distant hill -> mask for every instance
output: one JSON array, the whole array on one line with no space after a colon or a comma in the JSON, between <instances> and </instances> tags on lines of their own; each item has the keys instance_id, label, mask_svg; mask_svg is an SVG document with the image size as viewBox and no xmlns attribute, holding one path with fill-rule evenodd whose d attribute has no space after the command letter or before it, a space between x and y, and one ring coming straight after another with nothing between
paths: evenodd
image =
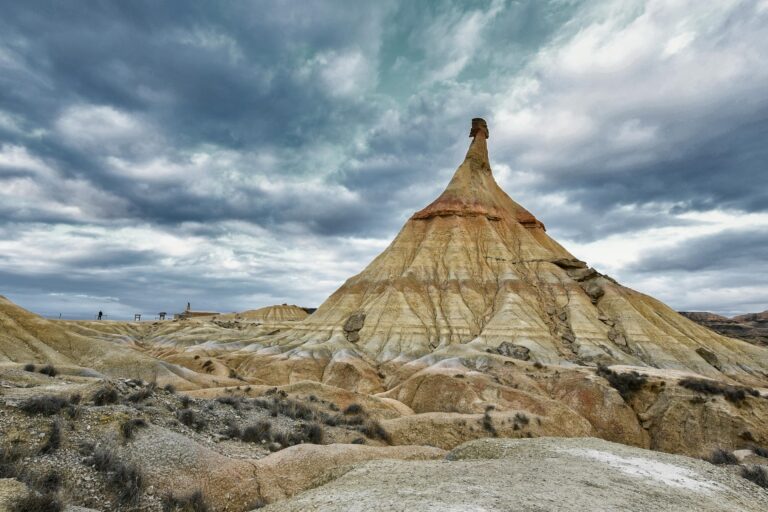
<instances>
[{"instance_id":1,"label":"distant hill","mask_svg":"<svg viewBox=\"0 0 768 512\"><path fill-rule=\"evenodd\" d=\"M736 316L730 318L712 313L708 312L679 312L684 316L695 322L712 330L720 334L744 340L757 345L764 346L768 346L768 311L764 311L760 313L753 313Z\"/></svg>"}]
</instances>

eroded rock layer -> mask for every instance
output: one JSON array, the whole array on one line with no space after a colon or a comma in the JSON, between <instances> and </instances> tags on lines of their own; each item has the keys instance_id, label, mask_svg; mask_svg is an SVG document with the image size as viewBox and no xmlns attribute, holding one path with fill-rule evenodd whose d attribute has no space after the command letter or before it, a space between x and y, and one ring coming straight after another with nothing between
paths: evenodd
<instances>
[{"instance_id":1,"label":"eroded rock layer","mask_svg":"<svg viewBox=\"0 0 768 512\"><path fill-rule=\"evenodd\" d=\"M283 355L279 366L292 365L286 361L297 355L328 363L340 351L372 364L414 359L450 345L471 343L483 349L523 353L532 361L580 365L619 364L685 370L716 378L724 376L751 384L760 384L768 374L768 350L713 333L652 298L625 287L582 262L546 234L543 224L506 194L495 181L489 163L486 138L488 132L483 123L473 128L474 137L465 159L444 192L434 202L411 217L388 248L366 267L329 297L313 315L289 329L254 339L265 351L249 349L252 357ZM264 362L240 360L245 368L263 367Z\"/></svg>"}]
</instances>

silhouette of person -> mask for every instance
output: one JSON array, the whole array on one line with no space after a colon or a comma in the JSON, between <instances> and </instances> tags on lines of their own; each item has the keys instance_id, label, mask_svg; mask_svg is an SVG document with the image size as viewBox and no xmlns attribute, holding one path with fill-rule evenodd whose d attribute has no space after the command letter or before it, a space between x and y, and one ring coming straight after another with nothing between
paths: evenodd
<instances>
[{"instance_id":1,"label":"silhouette of person","mask_svg":"<svg viewBox=\"0 0 768 512\"><path fill-rule=\"evenodd\" d=\"M98 320L102 320L103 314L104 313L100 310L98 313Z\"/></svg>"}]
</instances>

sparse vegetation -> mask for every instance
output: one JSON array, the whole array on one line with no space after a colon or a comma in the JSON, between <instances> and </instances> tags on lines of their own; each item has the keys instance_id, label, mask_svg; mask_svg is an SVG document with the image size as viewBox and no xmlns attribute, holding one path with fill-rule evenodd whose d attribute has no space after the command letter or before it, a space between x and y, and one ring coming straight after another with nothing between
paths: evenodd
<instances>
[{"instance_id":1,"label":"sparse vegetation","mask_svg":"<svg viewBox=\"0 0 768 512\"><path fill-rule=\"evenodd\" d=\"M62 477L57 471L52 470L45 473L34 480L35 487L40 491L44 493L54 493L58 491L62 484Z\"/></svg>"},{"instance_id":2,"label":"sparse vegetation","mask_svg":"<svg viewBox=\"0 0 768 512\"><path fill-rule=\"evenodd\" d=\"M12 448L0 447L0 478L14 478L18 475L19 471L17 464L18 460L24 455L18 448Z\"/></svg>"},{"instance_id":3,"label":"sparse vegetation","mask_svg":"<svg viewBox=\"0 0 768 512\"><path fill-rule=\"evenodd\" d=\"M272 424L268 421L260 421L243 429L241 436L241 440L245 442L257 443L264 442L268 442L272 440Z\"/></svg>"},{"instance_id":4,"label":"sparse vegetation","mask_svg":"<svg viewBox=\"0 0 768 512\"><path fill-rule=\"evenodd\" d=\"M643 388L647 381L647 376L634 371L622 373L617 373L603 365L598 365L597 374L606 379L613 388L617 390L624 400L630 399L633 394Z\"/></svg>"},{"instance_id":5,"label":"sparse vegetation","mask_svg":"<svg viewBox=\"0 0 768 512\"><path fill-rule=\"evenodd\" d=\"M19 408L27 414L37 414L49 416L57 414L67 405L67 401L65 399L58 396L50 395L43 395L29 398L19 404Z\"/></svg>"},{"instance_id":6,"label":"sparse vegetation","mask_svg":"<svg viewBox=\"0 0 768 512\"><path fill-rule=\"evenodd\" d=\"M40 450L40 454L46 454L54 452L60 448L62 438L61 425L58 419L57 419L52 422L47 436L46 441Z\"/></svg>"},{"instance_id":7,"label":"sparse vegetation","mask_svg":"<svg viewBox=\"0 0 768 512\"><path fill-rule=\"evenodd\" d=\"M252 502L248 505L247 510L251 510L260 509L266 506L267 502L261 499L259 499L253 502Z\"/></svg>"},{"instance_id":8,"label":"sparse vegetation","mask_svg":"<svg viewBox=\"0 0 768 512\"><path fill-rule=\"evenodd\" d=\"M768 449L760 446L753 445L751 448L754 454L761 457L768 458Z\"/></svg>"},{"instance_id":9,"label":"sparse vegetation","mask_svg":"<svg viewBox=\"0 0 768 512\"><path fill-rule=\"evenodd\" d=\"M163 497L162 502L163 512L208 512L209 508L201 491L198 490L190 494L180 496L169 494L167 494Z\"/></svg>"},{"instance_id":10,"label":"sparse vegetation","mask_svg":"<svg viewBox=\"0 0 768 512\"><path fill-rule=\"evenodd\" d=\"M749 480L763 488L768 489L768 471L761 467L756 465L754 466L745 466L741 468L740 473L741 476Z\"/></svg>"},{"instance_id":11,"label":"sparse vegetation","mask_svg":"<svg viewBox=\"0 0 768 512\"><path fill-rule=\"evenodd\" d=\"M716 465L729 465L738 464L738 459L733 453L719 448L712 451L710 455L705 459L709 462Z\"/></svg>"},{"instance_id":12,"label":"sparse vegetation","mask_svg":"<svg viewBox=\"0 0 768 512\"><path fill-rule=\"evenodd\" d=\"M311 423L306 423L301 425L300 430L304 437L304 441L314 444L322 444L324 440L324 433L323 428L318 424L313 422Z\"/></svg>"},{"instance_id":13,"label":"sparse vegetation","mask_svg":"<svg viewBox=\"0 0 768 512\"><path fill-rule=\"evenodd\" d=\"M498 432L493 424L493 420L490 413L496 408L492 404L486 407L482 422L483 429L494 437L498 436Z\"/></svg>"},{"instance_id":14,"label":"sparse vegetation","mask_svg":"<svg viewBox=\"0 0 768 512\"><path fill-rule=\"evenodd\" d=\"M24 365L23 370L27 372L34 372L36 368L36 366L32 363L28 363Z\"/></svg>"},{"instance_id":15,"label":"sparse vegetation","mask_svg":"<svg viewBox=\"0 0 768 512\"><path fill-rule=\"evenodd\" d=\"M103 406L117 403L119 396L117 391L114 387L110 386L103 386L94 393L92 397L92 401L95 406Z\"/></svg>"},{"instance_id":16,"label":"sparse vegetation","mask_svg":"<svg viewBox=\"0 0 768 512\"><path fill-rule=\"evenodd\" d=\"M54 366L48 364L44 366L37 372L51 377L55 377L58 373Z\"/></svg>"},{"instance_id":17,"label":"sparse vegetation","mask_svg":"<svg viewBox=\"0 0 768 512\"><path fill-rule=\"evenodd\" d=\"M108 449L97 447L86 461L98 471L106 474L109 485L115 490L119 502L125 504L136 504L139 500L143 487L143 477L137 466L120 460L114 452Z\"/></svg>"},{"instance_id":18,"label":"sparse vegetation","mask_svg":"<svg viewBox=\"0 0 768 512\"><path fill-rule=\"evenodd\" d=\"M151 384L142 388L129 395L127 398L128 401L134 403L139 403L149 398L154 394L155 388L155 384Z\"/></svg>"},{"instance_id":19,"label":"sparse vegetation","mask_svg":"<svg viewBox=\"0 0 768 512\"><path fill-rule=\"evenodd\" d=\"M145 420L141 418L133 418L125 421L121 423L120 427L121 435L125 440L129 440L133 439L135 431L140 428L144 428L148 426Z\"/></svg>"},{"instance_id":20,"label":"sparse vegetation","mask_svg":"<svg viewBox=\"0 0 768 512\"><path fill-rule=\"evenodd\" d=\"M216 399L217 402L231 406L235 409L239 409L241 404L241 400L239 397L227 396L221 396Z\"/></svg>"},{"instance_id":21,"label":"sparse vegetation","mask_svg":"<svg viewBox=\"0 0 768 512\"><path fill-rule=\"evenodd\" d=\"M185 425L198 431L205 427L206 423L205 421L198 413L191 409L183 409L177 413L177 417L181 423Z\"/></svg>"},{"instance_id":22,"label":"sparse vegetation","mask_svg":"<svg viewBox=\"0 0 768 512\"><path fill-rule=\"evenodd\" d=\"M343 414L347 415L362 414L365 412L363 407L359 404L355 403L353 403L349 405L343 410Z\"/></svg>"},{"instance_id":23,"label":"sparse vegetation","mask_svg":"<svg viewBox=\"0 0 768 512\"><path fill-rule=\"evenodd\" d=\"M515 414L513 421L513 430L519 430L523 427L527 426L530 420L529 420L528 416L523 413L519 412Z\"/></svg>"},{"instance_id":24,"label":"sparse vegetation","mask_svg":"<svg viewBox=\"0 0 768 512\"><path fill-rule=\"evenodd\" d=\"M392 441L389 434L377 420L369 419L360 426L358 428L359 431L369 438L382 440L389 444Z\"/></svg>"},{"instance_id":25,"label":"sparse vegetation","mask_svg":"<svg viewBox=\"0 0 768 512\"><path fill-rule=\"evenodd\" d=\"M174 394L176 393L176 389L171 383L167 384L163 387L163 390L167 392L167 393Z\"/></svg>"},{"instance_id":26,"label":"sparse vegetation","mask_svg":"<svg viewBox=\"0 0 768 512\"><path fill-rule=\"evenodd\" d=\"M720 395L730 402L738 404L745 400L748 395L759 396L759 392L752 388L740 387L724 384L714 381L703 379L689 377L679 380L678 385L687 389L701 393L711 395Z\"/></svg>"},{"instance_id":27,"label":"sparse vegetation","mask_svg":"<svg viewBox=\"0 0 768 512\"><path fill-rule=\"evenodd\" d=\"M64 510L63 504L59 498L55 493L38 493L32 490L24 497L12 504L10 508L10 512L60 512Z\"/></svg>"}]
</instances>

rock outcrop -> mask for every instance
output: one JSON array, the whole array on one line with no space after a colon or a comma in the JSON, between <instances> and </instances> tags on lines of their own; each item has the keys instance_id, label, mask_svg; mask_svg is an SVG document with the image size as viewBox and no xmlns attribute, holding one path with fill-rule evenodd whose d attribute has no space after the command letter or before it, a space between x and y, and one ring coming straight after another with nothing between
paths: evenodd
<instances>
[{"instance_id":1,"label":"rock outcrop","mask_svg":"<svg viewBox=\"0 0 768 512\"><path fill-rule=\"evenodd\" d=\"M713 466L707 462L630 447L595 439L571 439L543 438L532 440L512 440L484 439L461 445L448 454L446 461L376 461L359 464L328 477L332 481L288 500L270 505L263 509L268 512L288 512L310 510L325 512L356 510L393 510L404 511L473 510L496 511L520 510L559 511L631 510L641 512L670 511L745 512L766 510L768 497L762 489L725 468Z\"/></svg>"},{"instance_id":2,"label":"rock outcrop","mask_svg":"<svg viewBox=\"0 0 768 512\"><path fill-rule=\"evenodd\" d=\"M761 346L768 347L768 310L761 313L754 313L736 316L729 318L716 314L705 312L681 312L681 314L697 323L725 336L736 338Z\"/></svg>"},{"instance_id":3,"label":"rock outcrop","mask_svg":"<svg viewBox=\"0 0 768 512\"><path fill-rule=\"evenodd\" d=\"M238 360L243 372L256 367L263 370L269 363L246 360L272 358L275 365L284 366L293 358L307 358L320 365L331 361L331 354L341 352L360 359L360 366L402 363L453 345L472 344L505 354L514 347L515 357L551 364L574 364L579 365L618 364L692 371L707 377L733 379L753 386L764 382L768 371L768 350L711 332L679 314L657 300L627 288L579 260L546 234L545 226L497 185L490 167L487 145L488 130L483 120L474 120L470 148L444 192L434 202L411 216L393 242L359 274L349 279L320 306L313 315L285 330L254 338L255 345Z\"/></svg>"}]
</instances>

